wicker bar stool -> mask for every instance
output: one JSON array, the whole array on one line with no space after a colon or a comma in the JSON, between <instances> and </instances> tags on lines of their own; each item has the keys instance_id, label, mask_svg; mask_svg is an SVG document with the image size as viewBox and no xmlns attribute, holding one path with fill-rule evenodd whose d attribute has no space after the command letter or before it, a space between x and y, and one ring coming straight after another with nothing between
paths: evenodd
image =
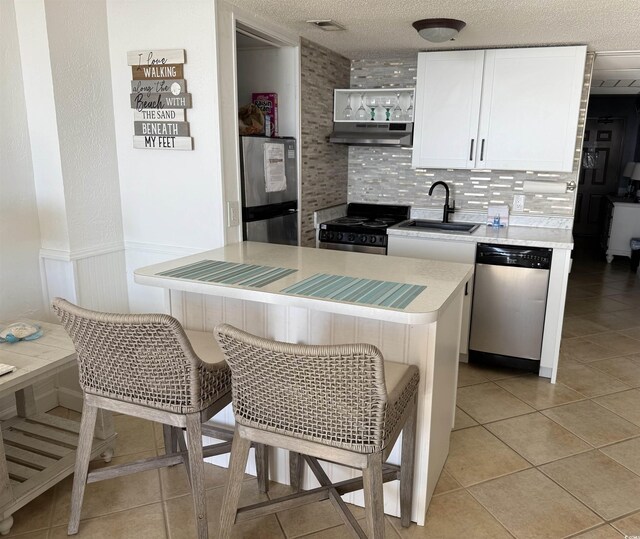
<instances>
[{"instance_id":1,"label":"wicker bar stool","mask_svg":"<svg viewBox=\"0 0 640 539\"><path fill-rule=\"evenodd\" d=\"M329 498L355 537L367 537L340 496L364 487L366 520L371 539L384 538L383 482L400 478L400 509L402 526L410 526L411 514L419 374L418 367L384 361L381 353L375 346L362 344L310 346L290 344L257 337L228 325L220 325L213 331L232 373L233 406L236 424L231 455L230 472L222 507L220 538L229 538L234 523ZM291 485L299 488L301 477L301 454L322 486L268 502L237 508L249 448L252 441L289 450ZM363 477L332 484L317 459L326 460L362 470ZM401 430L403 437L400 467L385 463Z\"/></svg>"},{"instance_id":2,"label":"wicker bar stool","mask_svg":"<svg viewBox=\"0 0 640 539\"><path fill-rule=\"evenodd\" d=\"M231 372L222 359L216 363L205 362L197 355L183 328L175 318L160 314L131 315L95 312L81 308L57 297L53 302L53 308L76 347L83 398L83 408L76 459L68 535L78 533L85 484L136 472L184 463L190 480L193 497L198 539L208 538L204 476L204 457L230 452L232 430L202 424L231 402ZM163 423L166 455L99 469L87 473L98 408ZM266 457L264 451L255 452L265 460L258 465L262 490L266 489ZM202 434L228 441L202 448ZM213 355L212 349L218 349L214 339L209 338L209 350L200 346L202 356ZM186 444L181 430L186 428Z\"/></svg>"}]
</instances>

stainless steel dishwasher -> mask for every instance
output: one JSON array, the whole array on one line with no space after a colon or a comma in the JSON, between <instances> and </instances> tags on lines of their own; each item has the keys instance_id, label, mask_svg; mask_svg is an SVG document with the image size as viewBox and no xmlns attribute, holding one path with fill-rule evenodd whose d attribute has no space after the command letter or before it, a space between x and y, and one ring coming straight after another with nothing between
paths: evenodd
<instances>
[{"instance_id":1,"label":"stainless steel dishwasher","mask_svg":"<svg viewBox=\"0 0 640 539\"><path fill-rule=\"evenodd\" d=\"M473 362L521 368L535 372L539 371L552 249L488 244L478 244L476 254L476 268L471 320L469 361Z\"/></svg>"}]
</instances>

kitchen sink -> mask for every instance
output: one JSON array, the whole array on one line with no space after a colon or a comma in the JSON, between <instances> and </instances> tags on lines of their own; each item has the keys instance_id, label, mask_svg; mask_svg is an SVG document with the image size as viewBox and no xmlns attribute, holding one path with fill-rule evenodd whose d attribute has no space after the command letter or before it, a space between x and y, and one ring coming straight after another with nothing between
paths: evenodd
<instances>
[{"instance_id":1,"label":"kitchen sink","mask_svg":"<svg viewBox=\"0 0 640 539\"><path fill-rule=\"evenodd\" d=\"M444 223L439 221L423 220L416 219L407 221L398 225L398 228L403 228L419 230L448 231L462 233L467 233L469 234L475 231L481 224L467 223Z\"/></svg>"}]
</instances>

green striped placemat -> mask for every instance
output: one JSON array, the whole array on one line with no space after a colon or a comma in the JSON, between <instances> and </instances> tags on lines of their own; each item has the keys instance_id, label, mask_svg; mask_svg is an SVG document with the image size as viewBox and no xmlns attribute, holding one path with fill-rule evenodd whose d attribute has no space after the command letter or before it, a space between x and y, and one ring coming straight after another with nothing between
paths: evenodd
<instances>
[{"instance_id":1,"label":"green striped placemat","mask_svg":"<svg viewBox=\"0 0 640 539\"><path fill-rule=\"evenodd\" d=\"M325 274L316 274L299 283L283 289L282 292L303 296L325 299L332 299L340 301L393 308L402 309L409 305L427 286L367 279Z\"/></svg>"},{"instance_id":2,"label":"green striped placemat","mask_svg":"<svg viewBox=\"0 0 640 539\"><path fill-rule=\"evenodd\" d=\"M297 271L292 269L209 260L205 260L158 273L157 275L177 278L224 284L236 285L259 288Z\"/></svg>"}]
</instances>

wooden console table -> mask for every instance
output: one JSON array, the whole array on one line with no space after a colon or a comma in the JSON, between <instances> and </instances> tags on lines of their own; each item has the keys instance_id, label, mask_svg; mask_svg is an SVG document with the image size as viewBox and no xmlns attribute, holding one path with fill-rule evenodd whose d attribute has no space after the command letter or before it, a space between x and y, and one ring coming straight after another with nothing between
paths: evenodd
<instances>
[{"instance_id":1,"label":"wooden console table","mask_svg":"<svg viewBox=\"0 0 640 539\"><path fill-rule=\"evenodd\" d=\"M16 366L17 371L0 377L0 399L15 393L17 416L1 422L0 441L0 535L7 535L13 523L13 513L69 475L73 473L79 428L78 422L37 411L32 384L53 376L61 370L75 363L76 355L71 341L60 325L32 321L42 326L45 335L34 341L22 341L12 344L0 342L0 362ZM115 441L115 435L110 412L99 413L91 458L102 456L108 462L112 458Z\"/></svg>"}]
</instances>

